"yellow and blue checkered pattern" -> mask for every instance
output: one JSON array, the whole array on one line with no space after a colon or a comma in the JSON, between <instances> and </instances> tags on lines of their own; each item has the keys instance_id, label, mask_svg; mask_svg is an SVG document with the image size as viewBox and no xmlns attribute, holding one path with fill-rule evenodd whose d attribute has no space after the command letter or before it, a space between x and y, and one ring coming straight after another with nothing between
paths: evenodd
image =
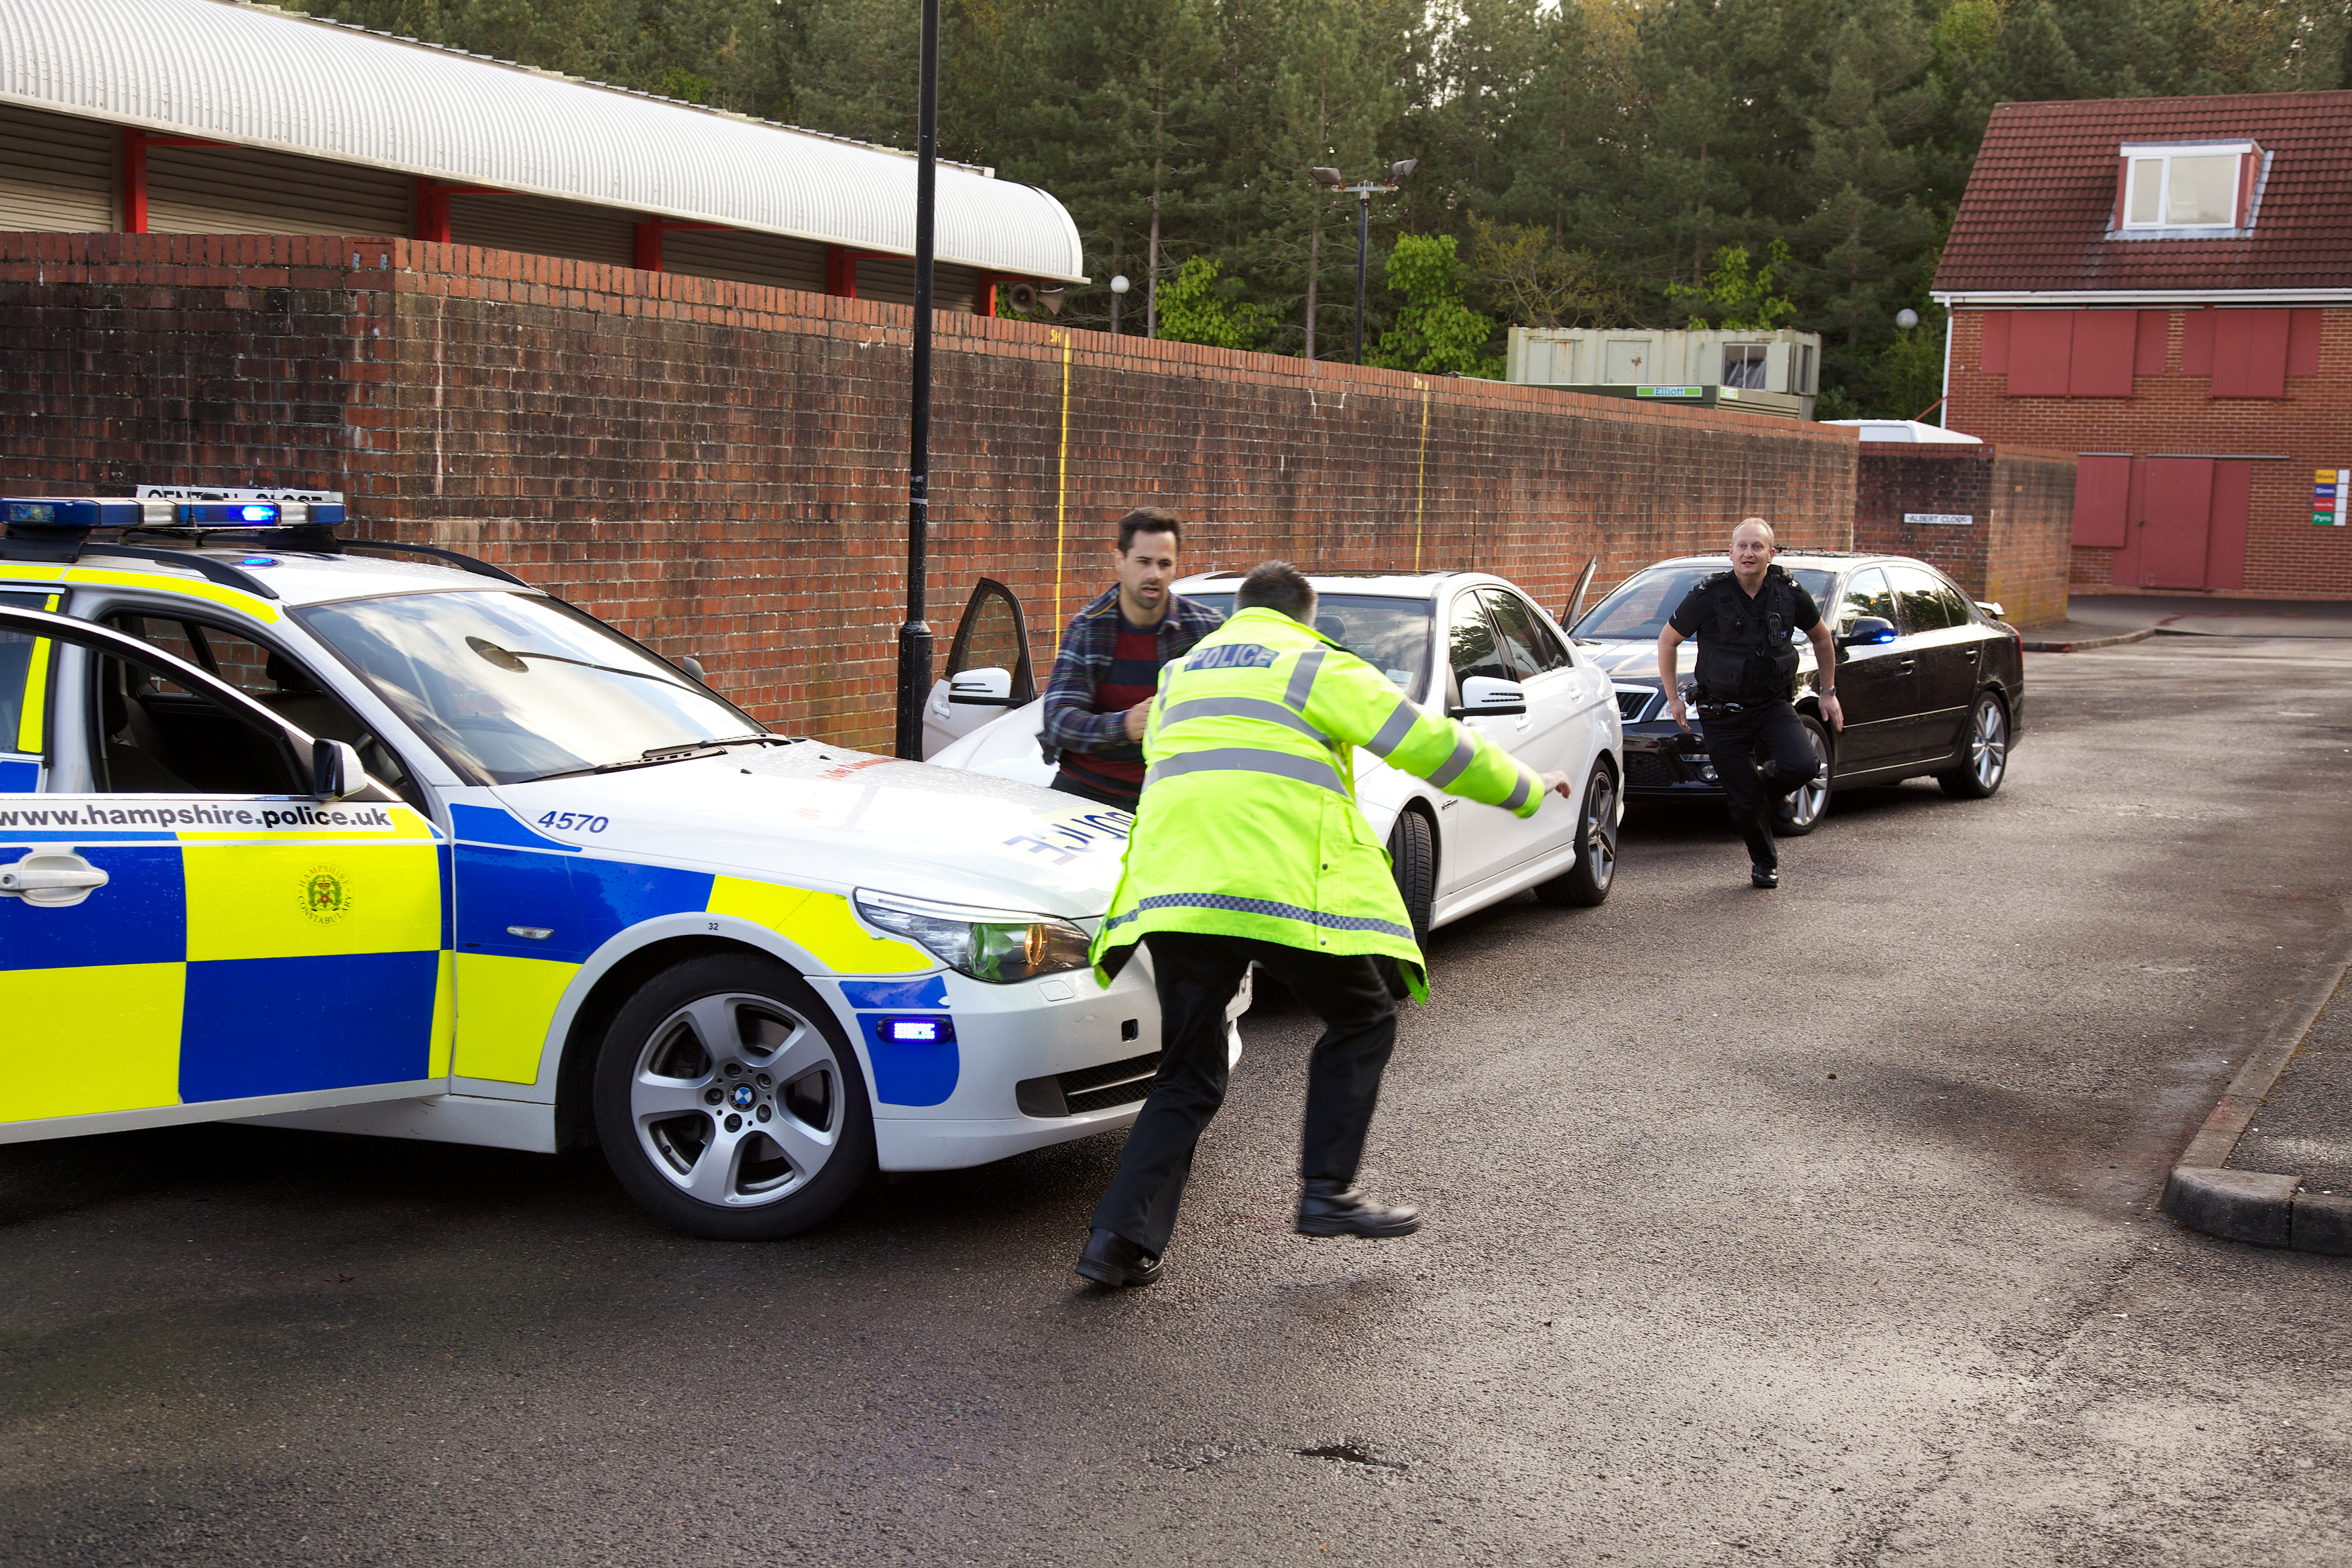
<instances>
[{"instance_id":1,"label":"yellow and blue checkered pattern","mask_svg":"<svg viewBox=\"0 0 2352 1568\"><path fill-rule=\"evenodd\" d=\"M304 826L257 832L235 829L25 830L0 824L0 857L68 847L110 879L79 904L62 907L0 898L0 1013L12 1020L0 1051L0 1123L418 1081L446 1071L454 1010L444 936L441 854L430 825L406 807L386 807L390 828L354 831Z\"/></svg>"}]
</instances>

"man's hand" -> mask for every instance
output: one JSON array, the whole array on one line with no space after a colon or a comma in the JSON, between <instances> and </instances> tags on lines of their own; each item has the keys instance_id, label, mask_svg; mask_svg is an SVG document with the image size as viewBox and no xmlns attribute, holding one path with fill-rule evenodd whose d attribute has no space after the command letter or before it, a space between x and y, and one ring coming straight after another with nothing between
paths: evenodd
<instances>
[{"instance_id":1,"label":"man's hand","mask_svg":"<svg viewBox=\"0 0 2352 1568\"><path fill-rule=\"evenodd\" d=\"M1563 771L1554 771L1541 774L1538 781L1544 793L1555 793L1566 799L1574 800L1576 792L1576 785L1570 775Z\"/></svg>"},{"instance_id":2,"label":"man's hand","mask_svg":"<svg viewBox=\"0 0 2352 1568\"><path fill-rule=\"evenodd\" d=\"M1843 731L1842 702L1834 694L1830 692L1822 692L1817 695L1822 716L1827 719L1832 731Z\"/></svg>"},{"instance_id":3,"label":"man's hand","mask_svg":"<svg viewBox=\"0 0 2352 1568\"><path fill-rule=\"evenodd\" d=\"M1143 739L1148 725L1150 699L1147 699L1127 709L1124 715L1125 731L1129 739L1139 742Z\"/></svg>"},{"instance_id":4,"label":"man's hand","mask_svg":"<svg viewBox=\"0 0 2352 1568\"><path fill-rule=\"evenodd\" d=\"M1687 734L1690 730L1685 701L1680 690L1669 685L1669 713L1681 729Z\"/></svg>"}]
</instances>

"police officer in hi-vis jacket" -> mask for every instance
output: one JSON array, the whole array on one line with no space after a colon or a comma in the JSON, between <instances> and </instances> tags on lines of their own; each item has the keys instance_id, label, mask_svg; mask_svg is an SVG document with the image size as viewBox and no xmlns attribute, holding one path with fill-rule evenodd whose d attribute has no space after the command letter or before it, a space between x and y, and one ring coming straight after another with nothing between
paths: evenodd
<instances>
[{"instance_id":1,"label":"police officer in hi-vis jacket","mask_svg":"<svg viewBox=\"0 0 2352 1568\"><path fill-rule=\"evenodd\" d=\"M1673 717L1685 732L1691 728L1676 674L1676 648L1686 638L1698 639L1696 697L1709 759L1725 791L1729 811L1751 854L1751 885L1766 890L1779 886L1779 861L1770 819L1783 799L1814 780L1822 765L1791 703L1798 664L1791 632L1807 633L1815 650L1821 714L1833 730L1843 729L1842 706L1833 688L1837 669L1831 633L1809 592L1772 561L1776 549L1772 528L1762 517L1747 517L1731 536L1731 570L1711 575L1691 590L1658 637L1658 668ZM1759 767L1755 756L1760 743L1769 758Z\"/></svg>"},{"instance_id":2,"label":"police officer in hi-vis jacket","mask_svg":"<svg viewBox=\"0 0 2352 1568\"><path fill-rule=\"evenodd\" d=\"M1253 961L1262 965L1326 1024L1309 1063L1297 1230L1308 1235L1402 1236L1418 1227L1417 1210L1378 1205L1353 1186L1397 1025L1394 1000L1375 958L1393 959L1416 1000L1427 994L1422 957L1383 848L1356 806L1351 756L1358 746L1453 794L1531 817L1550 791L1573 795L1566 774L1538 775L1461 723L1418 709L1376 669L1314 629L1316 593L1303 574L1286 561L1257 565L1238 588L1234 616L1162 674L1145 731L1146 779L1118 885L1092 951L1103 984L1148 942L1162 1017L1162 1059L1076 1268L1083 1277L1116 1288L1156 1281L1199 1136L1222 1103L1227 1082L1226 1009Z\"/></svg>"}]
</instances>

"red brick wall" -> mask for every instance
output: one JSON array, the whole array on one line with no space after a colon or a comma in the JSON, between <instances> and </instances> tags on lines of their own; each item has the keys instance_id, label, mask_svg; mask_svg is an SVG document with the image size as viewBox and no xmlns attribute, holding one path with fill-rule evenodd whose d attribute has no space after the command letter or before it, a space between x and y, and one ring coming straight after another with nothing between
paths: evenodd
<instances>
[{"instance_id":1,"label":"red brick wall","mask_svg":"<svg viewBox=\"0 0 2352 1568\"><path fill-rule=\"evenodd\" d=\"M1987 445L1865 443L1859 448L1853 548L1914 556L1937 566L1976 598L2000 602L2011 622L2024 628L2054 624L2065 619L2075 471L2072 454ZM1967 515L1975 520L1968 526L1906 524L1906 514Z\"/></svg>"},{"instance_id":2,"label":"red brick wall","mask_svg":"<svg viewBox=\"0 0 2352 1568\"><path fill-rule=\"evenodd\" d=\"M2252 486L2242 587L2210 589L2218 597L2352 599L2352 528L2315 528L2309 522L2315 469L2352 467L2352 308L2322 311L2317 374L2288 377L2283 400L2211 399L2210 378L2181 373L2184 311L2169 310L2164 373L2135 376L2130 399L2010 397L2005 375L1982 370L1984 311L1965 309L1953 313L1948 424L1987 440L2084 453L2210 455L2252 458ZM2072 588L2074 592L2140 591L2137 581L2116 581L2117 549L2072 549Z\"/></svg>"},{"instance_id":3,"label":"red brick wall","mask_svg":"<svg viewBox=\"0 0 2352 1568\"><path fill-rule=\"evenodd\" d=\"M0 234L0 330L12 351L0 387L0 490L58 494L147 483L297 484L344 489L365 531L478 551L591 608L664 651L703 657L715 683L767 719L845 744L887 747L902 595L909 309L721 281L396 239ZM1065 613L1104 586L1108 523L1132 504L1165 503L1193 519L1186 565L1239 567L1278 554L1315 567L1479 567L1513 576L1557 609L1591 553L1603 586L1662 556L1719 544L1745 514L1770 517L1788 543L1842 549L1850 542L1855 444L1849 430L1158 342L944 312L937 319L930 614L942 653L973 578L997 576L1024 597L1042 666Z\"/></svg>"}]
</instances>

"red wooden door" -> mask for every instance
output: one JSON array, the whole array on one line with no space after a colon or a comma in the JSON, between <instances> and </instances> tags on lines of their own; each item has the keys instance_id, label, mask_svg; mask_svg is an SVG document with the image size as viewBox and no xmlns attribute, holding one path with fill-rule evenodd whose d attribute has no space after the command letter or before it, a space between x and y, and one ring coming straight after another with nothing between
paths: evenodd
<instances>
[{"instance_id":1,"label":"red wooden door","mask_svg":"<svg viewBox=\"0 0 2352 1568\"><path fill-rule=\"evenodd\" d=\"M2140 587L2194 589L2206 588L2214 469L2211 458L2152 458L2147 460L2145 508L2137 528Z\"/></svg>"}]
</instances>

